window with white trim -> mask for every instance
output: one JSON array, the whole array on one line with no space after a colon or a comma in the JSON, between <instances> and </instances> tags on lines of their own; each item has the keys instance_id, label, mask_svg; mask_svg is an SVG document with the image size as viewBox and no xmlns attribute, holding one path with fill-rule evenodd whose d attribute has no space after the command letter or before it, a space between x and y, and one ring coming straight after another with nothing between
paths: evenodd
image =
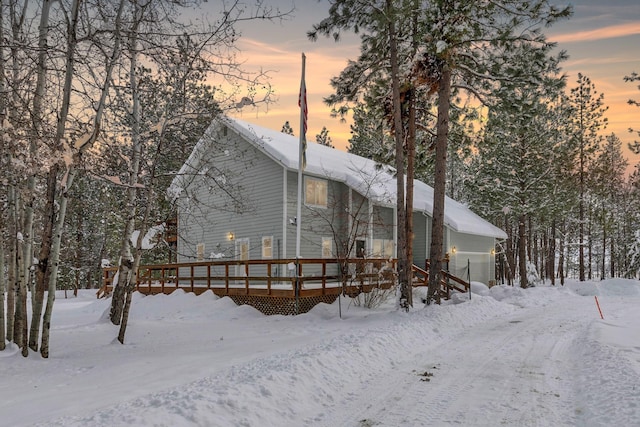
<instances>
[{"instance_id":1,"label":"window with white trim","mask_svg":"<svg viewBox=\"0 0 640 427\"><path fill-rule=\"evenodd\" d=\"M203 261L204 257L205 245L204 243L198 243L196 247L196 252L197 260L199 261Z\"/></svg>"},{"instance_id":2,"label":"window with white trim","mask_svg":"<svg viewBox=\"0 0 640 427\"><path fill-rule=\"evenodd\" d=\"M323 237L322 240L322 258L333 258L333 239L330 237Z\"/></svg>"},{"instance_id":3,"label":"window with white trim","mask_svg":"<svg viewBox=\"0 0 640 427\"><path fill-rule=\"evenodd\" d=\"M262 258L265 259L272 259L273 257L273 236L263 236L262 239Z\"/></svg>"},{"instance_id":4,"label":"window with white trim","mask_svg":"<svg viewBox=\"0 0 640 427\"><path fill-rule=\"evenodd\" d=\"M241 239L237 239L236 242L236 258L239 260L249 260L249 239L247 238L243 238Z\"/></svg>"},{"instance_id":5,"label":"window with white trim","mask_svg":"<svg viewBox=\"0 0 640 427\"><path fill-rule=\"evenodd\" d=\"M327 208L328 202L328 184L327 180L320 179L308 177L305 177L305 204L314 206L323 207Z\"/></svg>"},{"instance_id":6,"label":"window with white trim","mask_svg":"<svg viewBox=\"0 0 640 427\"><path fill-rule=\"evenodd\" d=\"M373 239L372 243L374 248L372 248L374 257L381 257L388 258L393 256L393 240L387 239Z\"/></svg>"}]
</instances>

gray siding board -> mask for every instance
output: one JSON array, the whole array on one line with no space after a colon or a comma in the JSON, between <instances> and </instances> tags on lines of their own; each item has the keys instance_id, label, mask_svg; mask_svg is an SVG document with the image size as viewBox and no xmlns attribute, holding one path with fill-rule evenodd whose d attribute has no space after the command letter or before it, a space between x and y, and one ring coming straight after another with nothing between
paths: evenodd
<instances>
[{"instance_id":1,"label":"gray siding board","mask_svg":"<svg viewBox=\"0 0 640 427\"><path fill-rule=\"evenodd\" d=\"M413 263L421 268L425 268L425 261L427 257L427 223L428 217L419 212L413 215L414 220L413 222L414 226L413 259Z\"/></svg>"},{"instance_id":2,"label":"gray siding board","mask_svg":"<svg viewBox=\"0 0 640 427\"><path fill-rule=\"evenodd\" d=\"M204 244L204 260L212 254L221 254L227 259L236 259L236 245L240 239L249 239L249 259L262 259L262 236L273 236L273 259L296 257L296 226L288 221L297 215L298 171L285 169L282 164L232 130L223 128L216 131L211 143L206 147L203 162L207 173L193 175L186 195L178 199L178 262L197 261L197 244ZM369 200L343 183L322 176L317 178L328 182L328 204L326 208L302 204L302 223L301 258L322 258L322 237L332 238L334 243L333 256L343 255L337 246L353 245L353 239L366 239L368 250L373 246L369 238L393 240L394 209L387 206L373 206L373 224L370 217ZM466 278L466 258L479 266L472 268L472 279L486 282L493 278L493 257L490 252L494 242L493 238L459 233L446 229L444 251L448 252L456 245L457 253L449 266L453 273ZM422 267L429 256L431 232L431 217L414 211L414 263ZM304 270L307 277L320 273L309 268ZM228 233L233 233L234 240L228 238Z\"/></svg>"},{"instance_id":3,"label":"gray siding board","mask_svg":"<svg viewBox=\"0 0 640 427\"><path fill-rule=\"evenodd\" d=\"M184 200L179 203L181 213L179 223L181 237L179 246L180 254L178 258L179 262L195 261L197 243L205 243L205 260L212 253L223 253L226 259L236 259L235 246L238 239L249 239L249 259L262 259L262 236L273 236L273 250L277 251L276 242L282 239L283 196L282 181L282 167L243 139L232 132L228 132L227 137L222 137L212 146L208 161L208 169L215 168L216 172L225 176L224 189L209 183L205 177L200 177L192 183L189 190L195 194L195 200L188 206ZM229 199L239 198L244 208L237 210L229 204ZM229 240L228 233L234 233L234 240ZM186 214L185 209L189 209L191 214ZM226 194L227 190L233 194Z\"/></svg>"},{"instance_id":4,"label":"gray siding board","mask_svg":"<svg viewBox=\"0 0 640 427\"><path fill-rule=\"evenodd\" d=\"M494 280L495 262L494 255L490 252L494 247L495 242L494 238L450 231L450 242L449 251L454 245L456 248L456 254L451 256L450 271L454 274L465 279L469 273L472 280L488 284L490 280Z\"/></svg>"}]
</instances>

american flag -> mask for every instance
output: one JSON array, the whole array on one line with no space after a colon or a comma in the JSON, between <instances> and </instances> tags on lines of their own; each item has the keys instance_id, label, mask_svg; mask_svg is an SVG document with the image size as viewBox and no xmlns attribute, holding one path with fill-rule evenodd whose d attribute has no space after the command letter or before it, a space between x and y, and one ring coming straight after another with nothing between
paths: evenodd
<instances>
[{"instance_id":1,"label":"american flag","mask_svg":"<svg viewBox=\"0 0 640 427\"><path fill-rule=\"evenodd\" d=\"M307 124L308 111L307 104L307 99L305 79L305 68L306 56L302 52L302 76L301 80L299 96L299 100L298 104L300 108L300 123L301 128L300 143L300 148L302 151L302 169L306 168L306 152L307 144L306 140Z\"/></svg>"}]
</instances>

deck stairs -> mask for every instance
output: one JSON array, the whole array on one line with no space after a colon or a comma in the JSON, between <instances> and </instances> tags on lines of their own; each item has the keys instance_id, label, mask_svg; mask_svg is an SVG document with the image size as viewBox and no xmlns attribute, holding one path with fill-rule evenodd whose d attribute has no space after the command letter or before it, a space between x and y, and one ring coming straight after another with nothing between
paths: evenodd
<instances>
[{"instance_id":1,"label":"deck stairs","mask_svg":"<svg viewBox=\"0 0 640 427\"><path fill-rule=\"evenodd\" d=\"M447 300L451 298L452 292L468 293L470 289L470 283L452 274L445 270L441 270L440 286L438 290L438 294L441 299ZM414 264L412 265L413 281L412 285L415 287L428 287L429 275L429 263L427 260L426 265L426 270Z\"/></svg>"}]
</instances>

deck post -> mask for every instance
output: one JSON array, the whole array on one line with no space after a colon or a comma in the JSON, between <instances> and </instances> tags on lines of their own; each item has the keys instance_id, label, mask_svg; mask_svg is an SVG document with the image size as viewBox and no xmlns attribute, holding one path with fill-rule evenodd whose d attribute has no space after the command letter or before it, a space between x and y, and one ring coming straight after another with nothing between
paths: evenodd
<instances>
[{"instance_id":1,"label":"deck post","mask_svg":"<svg viewBox=\"0 0 640 427\"><path fill-rule=\"evenodd\" d=\"M229 292L229 264L225 264L225 290L228 295Z\"/></svg>"},{"instance_id":2,"label":"deck post","mask_svg":"<svg viewBox=\"0 0 640 427\"><path fill-rule=\"evenodd\" d=\"M249 265L248 261L245 261L245 283L246 295L249 295Z\"/></svg>"},{"instance_id":3,"label":"deck post","mask_svg":"<svg viewBox=\"0 0 640 427\"><path fill-rule=\"evenodd\" d=\"M327 261L325 260L323 260L322 265L322 295L325 295L326 293L326 274L327 268L326 270Z\"/></svg>"},{"instance_id":4,"label":"deck post","mask_svg":"<svg viewBox=\"0 0 640 427\"><path fill-rule=\"evenodd\" d=\"M299 314L299 300L301 284L302 267L300 263L299 257L297 257L296 260L296 277L294 294L295 298L295 315Z\"/></svg>"}]
</instances>

